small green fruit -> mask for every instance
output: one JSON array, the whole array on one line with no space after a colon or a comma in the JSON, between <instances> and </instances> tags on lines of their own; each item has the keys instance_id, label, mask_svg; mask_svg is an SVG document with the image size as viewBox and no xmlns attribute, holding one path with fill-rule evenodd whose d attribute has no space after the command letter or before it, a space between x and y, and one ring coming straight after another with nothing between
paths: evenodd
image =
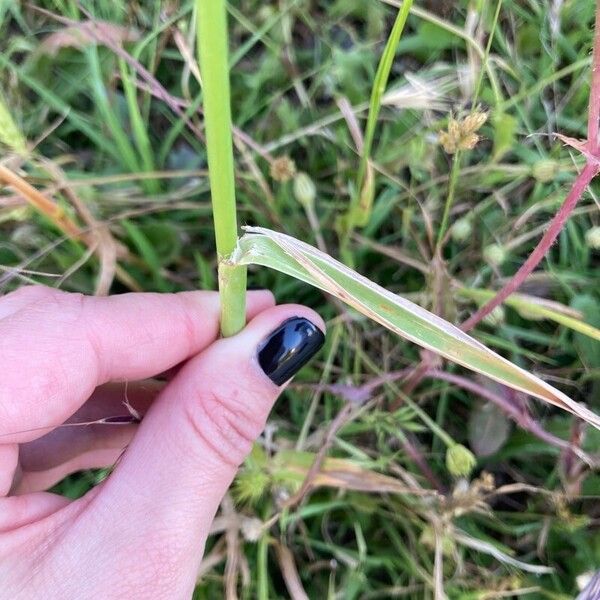
<instances>
[{"instance_id":1,"label":"small green fruit","mask_svg":"<svg viewBox=\"0 0 600 600\"><path fill-rule=\"evenodd\" d=\"M464 446L460 444L456 444L447 449L446 455L446 465L449 472L456 477L468 477L471 473L477 462L476 458L472 452Z\"/></svg>"},{"instance_id":2,"label":"small green fruit","mask_svg":"<svg viewBox=\"0 0 600 600\"><path fill-rule=\"evenodd\" d=\"M483 322L493 327L501 325L505 320L505 310L503 306L497 306L487 315L483 318Z\"/></svg>"},{"instance_id":3,"label":"small green fruit","mask_svg":"<svg viewBox=\"0 0 600 600\"><path fill-rule=\"evenodd\" d=\"M506 252L503 246L496 244L491 244L484 248L483 255L485 260L491 265L496 267L501 265L505 261L506 257Z\"/></svg>"},{"instance_id":4,"label":"small green fruit","mask_svg":"<svg viewBox=\"0 0 600 600\"><path fill-rule=\"evenodd\" d=\"M451 236L454 241L458 242L462 242L466 240L471 236L472 232L472 226L471 221L468 217L464 217L459 219L452 225L451 230Z\"/></svg>"},{"instance_id":5,"label":"small green fruit","mask_svg":"<svg viewBox=\"0 0 600 600\"><path fill-rule=\"evenodd\" d=\"M600 226L595 226L588 230L585 235L585 240L588 247L592 249L596 250L600 249Z\"/></svg>"},{"instance_id":6,"label":"small green fruit","mask_svg":"<svg viewBox=\"0 0 600 600\"><path fill-rule=\"evenodd\" d=\"M294 179L293 186L293 192L297 201L304 206L311 205L314 203L316 196L316 187L312 179L304 172L298 172Z\"/></svg>"},{"instance_id":7,"label":"small green fruit","mask_svg":"<svg viewBox=\"0 0 600 600\"><path fill-rule=\"evenodd\" d=\"M534 178L541 183L546 183L552 181L555 177L559 170L559 165L556 161L549 159L543 159L536 162L533 166L532 173Z\"/></svg>"}]
</instances>

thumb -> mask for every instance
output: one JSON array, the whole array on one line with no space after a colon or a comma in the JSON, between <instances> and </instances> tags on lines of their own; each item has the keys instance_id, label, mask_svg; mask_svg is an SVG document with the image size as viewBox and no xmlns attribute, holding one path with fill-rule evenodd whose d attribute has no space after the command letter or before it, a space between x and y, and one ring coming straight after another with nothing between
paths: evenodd
<instances>
[{"instance_id":1,"label":"thumb","mask_svg":"<svg viewBox=\"0 0 600 600\"><path fill-rule=\"evenodd\" d=\"M264 311L252 320L240 334L218 341L186 364L163 391L144 418L135 437L113 473L90 503L85 512L91 515L90 525L95 531L81 534L90 539L107 538L112 551L95 553L95 560L108 560L116 565L125 564L134 553L154 553L152 563L162 567L151 572L158 576L174 575L179 590L181 585L193 585L203 546L216 511L239 466L262 431L269 413L284 384L318 351L324 342L324 323L312 310L296 305L282 305Z\"/></svg>"}]
</instances>

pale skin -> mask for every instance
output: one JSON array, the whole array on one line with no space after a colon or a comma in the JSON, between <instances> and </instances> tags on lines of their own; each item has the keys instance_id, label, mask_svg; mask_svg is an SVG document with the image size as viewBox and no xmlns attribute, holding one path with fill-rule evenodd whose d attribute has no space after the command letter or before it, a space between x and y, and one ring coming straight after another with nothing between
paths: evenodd
<instances>
[{"instance_id":1,"label":"pale skin","mask_svg":"<svg viewBox=\"0 0 600 600\"><path fill-rule=\"evenodd\" d=\"M208 532L221 500L243 460L262 431L271 408L282 389L265 376L256 361L256 346L288 317L302 316L324 329L323 321L312 310L296 305L276 305L270 292L249 292L246 329L232 338L218 339L219 302L217 293L131 294L99 299L38 287L28 287L0 298L0 599L129 598L186 599L192 595ZM116 465L109 477L75 502L45 491L71 472ZM140 424L58 427L65 422L87 422L128 413L125 400L144 416ZM149 380L162 374L161 381Z\"/></svg>"}]
</instances>

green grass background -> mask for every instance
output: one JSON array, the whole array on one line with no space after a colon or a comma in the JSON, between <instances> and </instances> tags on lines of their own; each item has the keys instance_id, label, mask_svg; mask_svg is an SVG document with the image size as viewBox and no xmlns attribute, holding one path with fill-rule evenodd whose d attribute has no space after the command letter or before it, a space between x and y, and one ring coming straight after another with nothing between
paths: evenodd
<instances>
[{"instance_id":1,"label":"green grass background","mask_svg":"<svg viewBox=\"0 0 600 600\"><path fill-rule=\"evenodd\" d=\"M410 396L443 431L479 455L471 480L457 480L448 472L441 438L408 406L392 411L398 388L385 386L337 432L328 453L364 470L367 491L348 490L337 484L312 491L298 507L280 514L280 505L302 483L285 462L258 448L232 491L233 509L245 524L239 532L240 598L289 598L284 571L295 568L309 598L433 598L434 524L442 528L442 575L447 596L458 599L512 597L564 599L576 595L578 577L600 567L600 477L586 469L578 486L566 473L560 452L510 423L475 396L447 383L427 379ZM484 73L477 102L489 115L476 148L462 154L449 225L468 215L473 230L463 239L454 235L444 249L445 265L434 262L432 252L448 191L452 159L437 141L450 116L463 117L470 113L482 66L474 47L486 48L497 2L418 0L400 42L387 87L405 94L381 110L373 144L376 184L372 217L342 256L367 277L458 323L476 308L446 285L450 276L473 288L498 289L531 252L583 161L551 135L557 131L573 137L585 137L594 13L592 0L503 0L487 63L497 85ZM130 253L110 291L216 289L215 257L204 144L202 139L201 88L196 78L193 2L101 0L79 4L71 0L26 3L0 0L0 77L3 102L16 127L2 126L2 160L39 189L47 190L77 221L73 193ZM377 64L395 15L394 7L379 0L245 0L229 4L231 88L234 123L248 138L236 147L237 196L240 222L274 228L315 244L319 235L332 255L340 255L340 218L350 206L360 155L339 103L348 102L362 130ZM296 378L298 383L362 384L382 374L414 366L420 358L418 349L356 315L344 319L331 299L303 284L264 269L249 271L249 285L272 289L278 300L305 303L327 318L330 332L323 353ZM93 294L99 270L98 255L73 242L5 187L0 198L0 292L34 281ZM475 337L516 363L539 374L571 396L600 411L600 344L549 321L538 321L507 307L502 316L477 327ZM584 237L600 220L596 186L591 186L543 263L521 291L578 308L587 322L600 326L599 259ZM308 464L345 401L338 395L297 385L286 392L271 417L269 439L278 451L302 447L308 454L293 459ZM93 43L82 29L73 30L34 7L77 21L88 20L83 8L110 25L107 33L158 80L186 113L185 120L149 90L147 82L109 47ZM441 500L381 492L368 474L381 473L431 489L403 442L416 446L447 495ZM214 598L224 595L226 555L222 533L211 537L207 550L216 563L202 575L195 597ZM285 156L310 177L317 188L313 224L294 194L293 180L281 181L274 171ZM508 565L454 539L457 528L525 562L553 566L554 574L538 576ZM537 402L530 408L543 427L565 439L570 435L572 418ZM105 474L94 472L70 476L57 489L78 497ZM495 487L513 483L529 484L528 490L495 495L481 489L486 472L493 475ZM492 244L500 244L506 253L501 265L491 265L483 250ZM588 430L583 447L598 451L600 435ZM257 537L251 528L275 515L279 517ZM35 150L26 158L18 155L24 139ZM290 550L292 568L278 551L281 546ZM69 182L71 196L59 184L58 172ZM473 378L448 364L449 371Z\"/></svg>"}]
</instances>

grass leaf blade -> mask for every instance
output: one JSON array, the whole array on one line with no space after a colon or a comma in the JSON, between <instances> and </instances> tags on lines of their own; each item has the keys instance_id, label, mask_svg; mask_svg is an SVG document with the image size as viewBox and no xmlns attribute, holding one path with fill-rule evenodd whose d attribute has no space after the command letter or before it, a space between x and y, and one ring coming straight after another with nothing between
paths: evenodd
<instances>
[{"instance_id":1,"label":"grass leaf blade","mask_svg":"<svg viewBox=\"0 0 600 600\"><path fill-rule=\"evenodd\" d=\"M600 417L531 373L511 363L453 325L434 314L407 300L383 288L313 247L292 237L263 228L245 227L247 233L240 240L236 252L230 257L233 264L257 264L269 267L302 280L335 296L368 317L407 339L452 361L501 383L555 405L585 420L600 429Z\"/></svg>"},{"instance_id":2,"label":"grass leaf blade","mask_svg":"<svg viewBox=\"0 0 600 600\"><path fill-rule=\"evenodd\" d=\"M358 171L356 185L356 197L351 206L349 213L349 227L351 228L355 225L363 226L367 224L371 214L374 191L373 173L369 166L370 155L375 133L375 129L387 83L398 45L412 6L413 0L405 0L400 8L378 65L371 93L364 145Z\"/></svg>"}]
</instances>

